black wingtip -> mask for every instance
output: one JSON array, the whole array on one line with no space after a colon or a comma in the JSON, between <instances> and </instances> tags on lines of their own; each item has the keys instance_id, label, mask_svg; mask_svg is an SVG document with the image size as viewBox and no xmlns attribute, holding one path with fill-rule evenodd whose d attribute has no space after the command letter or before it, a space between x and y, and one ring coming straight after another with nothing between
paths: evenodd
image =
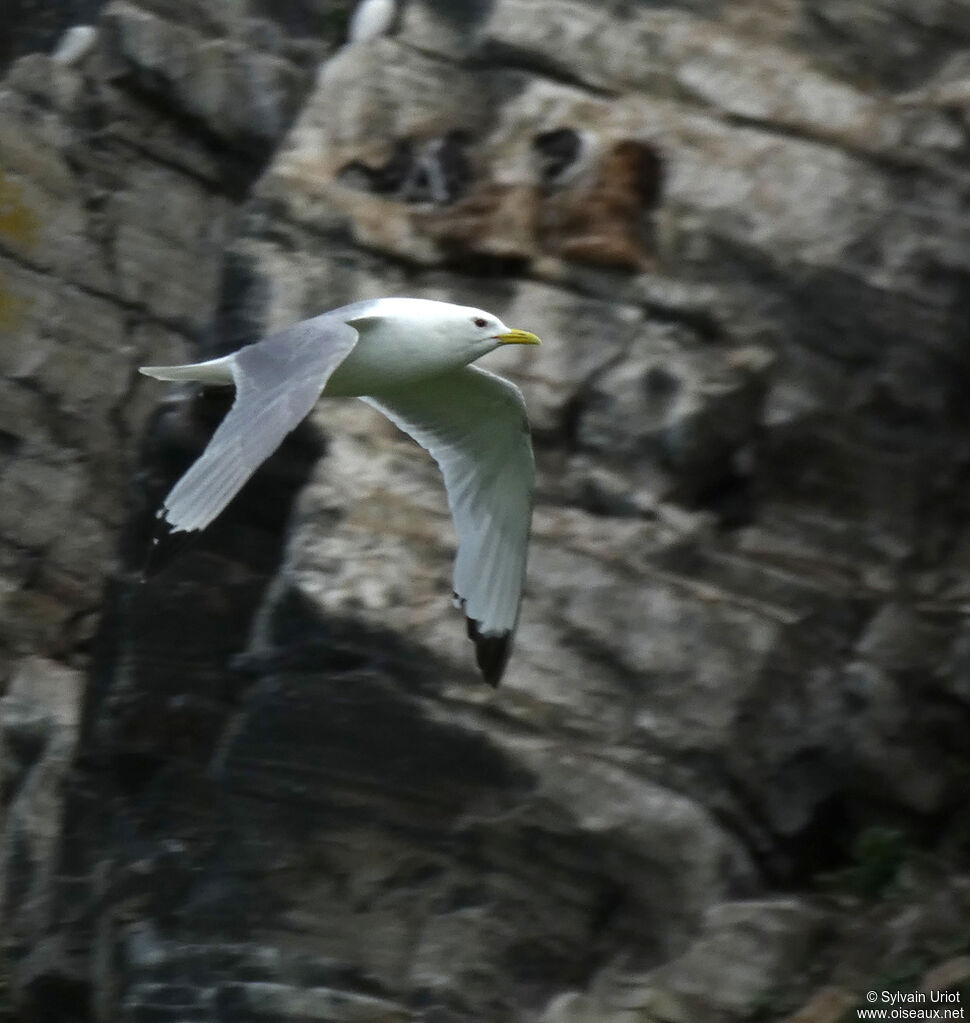
<instances>
[{"instance_id":1,"label":"black wingtip","mask_svg":"<svg viewBox=\"0 0 970 1023\"><path fill-rule=\"evenodd\" d=\"M511 653L512 633L508 631L495 636L485 636L480 633L477 621L466 617L468 637L474 641L476 649L476 661L485 682L495 688L499 685Z\"/></svg>"},{"instance_id":2,"label":"black wingtip","mask_svg":"<svg viewBox=\"0 0 970 1023\"><path fill-rule=\"evenodd\" d=\"M174 531L164 516L164 510L160 510L155 516L150 537L144 549L140 570L137 574L137 582L144 584L164 571L189 548L198 540L199 532Z\"/></svg>"}]
</instances>

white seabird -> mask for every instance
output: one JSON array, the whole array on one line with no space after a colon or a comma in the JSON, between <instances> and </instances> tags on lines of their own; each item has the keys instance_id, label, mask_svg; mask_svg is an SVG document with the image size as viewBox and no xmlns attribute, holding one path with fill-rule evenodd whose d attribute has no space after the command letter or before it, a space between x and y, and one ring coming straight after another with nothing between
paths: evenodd
<instances>
[{"instance_id":1,"label":"white seabird","mask_svg":"<svg viewBox=\"0 0 970 1023\"><path fill-rule=\"evenodd\" d=\"M96 28L90 25L78 25L70 28L62 35L51 56L53 61L66 66L74 66L80 64L90 53L96 44L98 33Z\"/></svg>"},{"instance_id":2,"label":"white seabird","mask_svg":"<svg viewBox=\"0 0 970 1023\"><path fill-rule=\"evenodd\" d=\"M353 43L360 42L376 38L387 33L392 25L396 10L395 0L363 0L358 5L353 14L348 27L348 42Z\"/></svg>"},{"instance_id":3,"label":"white seabird","mask_svg":"<svg viewBox=\"0 0 970 1023\"><path fill-rule=\"evenodd\" d=\"M429 451L442 470L459 541L454 577L454 601L465 611L481 674L492 686L500 683L518 619L531 519L534 468L527 416L522 394L510 381L470 364L503 344L539 344L534 333L509 328L491 314L475 308L416 298L384 298L354 303L294 325L225 357L190 365L140 367L142 373L164 381L189 381L237 387L234 404L199 458L173 487L158 514L174 532L201 530L214 520L260 465L311 410L319 397L361 397Z\"/></svg>"}]
</instances>

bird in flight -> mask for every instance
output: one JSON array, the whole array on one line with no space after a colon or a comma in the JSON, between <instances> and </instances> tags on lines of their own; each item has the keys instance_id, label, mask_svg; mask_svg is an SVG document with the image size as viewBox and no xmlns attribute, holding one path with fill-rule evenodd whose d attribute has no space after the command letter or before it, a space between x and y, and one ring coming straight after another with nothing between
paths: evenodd
<instances>
[{"instance_id":1,"label":"bird in flight","mask_svg":"<svg viewBox=\"0 0 970 1023\"><path fill-rule=\"evenodd\" d=\"M534 333L509 328L493 315L475 308L418 298L394 297L354 303L295 324L227 356L194 364L140 367L140 372L160 380L236 386L235 402L200 457L174 485L158 513L174 533L202 530L216 518L256 470L311 410L319 397L357 397L377 409L430 453L442 471L459 542L454 575L454 599L466 615L468 635L475 642L477 663L485 681L496 687L505 670L518 620L531 522L534 468L528 421L523 396L512 382L471 364L503 344L540 344Z\"/></svg>"}]
</instances>

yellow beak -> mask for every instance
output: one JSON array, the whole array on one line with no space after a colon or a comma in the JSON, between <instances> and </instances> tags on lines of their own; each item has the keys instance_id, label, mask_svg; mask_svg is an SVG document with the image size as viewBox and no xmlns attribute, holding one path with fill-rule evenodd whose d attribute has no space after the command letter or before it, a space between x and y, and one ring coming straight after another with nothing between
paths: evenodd
<instances>
[{"instance_id":1,"label":"yellow beak","mask_svg":"<svg viewBox=\"0 0 970 1023\"><path fill-rule=\"evenodd\" d=\"M523 344L538 345L542 343L536 334L526 331L517 329L513 329L508 332L503 334L497 335L498 340L503 344Z\"/></svg>"}]
</instances>

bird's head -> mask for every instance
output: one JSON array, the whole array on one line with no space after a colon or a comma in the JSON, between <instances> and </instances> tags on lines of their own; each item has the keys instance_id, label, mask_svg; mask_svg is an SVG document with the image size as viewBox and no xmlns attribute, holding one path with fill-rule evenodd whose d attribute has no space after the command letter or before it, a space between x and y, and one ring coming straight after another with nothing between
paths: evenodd
<instances>
[{"instance_id":1,"label":"bird's head","mask_svg":"<svg viewBox=\"0 0 970 1023\"><path fill-rule=\"evenodd\" d=\"M454 306L451 321L448 325L448 332L468 348L473 358L477 358L501 346L511 344L524 344L537 345L541 343L539 338L534 334L524 330L509 328L499 319L486 311L470 307Z\"/></svg>"},{"instance_id":2,"label":"bird's head","mask_svg":"<svg viewBox=\"0 0 970 1023\"><path fill-rule=\"evenodd\" d=\"M497 317L481 309L420 298L397 297L377 300L374 308L347 321L365 336L376 331L385 343L390 345L399 357L403 355L414 360L414 369L437 372L470 363L501 346L512 344L540 345L540 339L531 332L510 328Z\"/></svg>"}]
</instances>

